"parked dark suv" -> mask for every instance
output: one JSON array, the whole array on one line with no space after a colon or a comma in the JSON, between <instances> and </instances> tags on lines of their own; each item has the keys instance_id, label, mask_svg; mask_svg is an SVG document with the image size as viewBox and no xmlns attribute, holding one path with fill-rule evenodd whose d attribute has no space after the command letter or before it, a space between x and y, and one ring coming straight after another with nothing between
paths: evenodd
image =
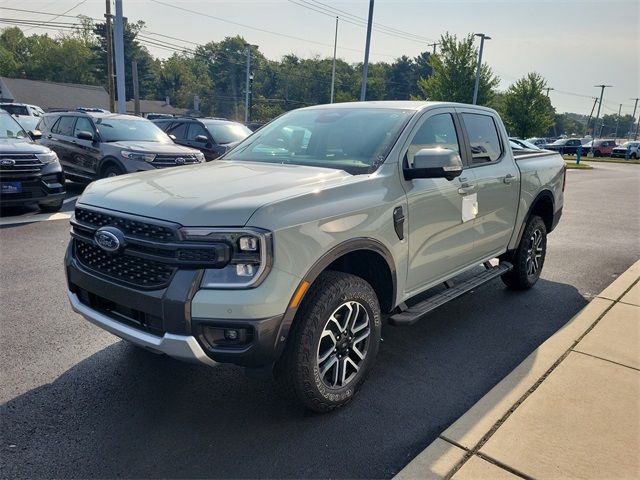
<instances>
[{"instance_id":1,"label":"parked dark suv","mask_svg":"<svg viewBox=\"0 0 640 480\"><path fill-rule=\"evenodd\" d=\"M576 138L563 138L565 139L560 139L550 144L546 144L543 148L549 150L556 151L562 154L572 155L576 155L578 148L582 146L581 140ZM582 153L586 154L587 150L583 148Z\"/></svg>"},{"instance_id":2,"label":"parked dark suv","mask_svg":"<svg viewBox=\"0 0 640 480\"><path fill-rule=\"evenodd\" d=\"M155 120L153 122L174 138L176 143L198 149L204 154L207 161L216 159L252 133L250 129L242 124L224 119L212 118L197 118L183 117L185 118L161 119Z\"/></svg>"},{"instance_id":3,"label":"parked dark suv","mask_svg":"<svg viewBox=\"0 0 640 480\"><path fill-rule=\"evenodd\" d=\"M98 112L73 112L47 113L37 127L42 133L40 143L50 148L57 153L66 175L71 179L85 182L96 179L158 168L200 163L204 161L204 156L201 152L175 144L172 139L150 121L136 116Z\"/></svg>"},{"instance_id":4,"label":"parked dark suv","mask_svg":"<svg viewBox=\"0 0 640 480\"><path fill-rule=\"evenodd\" d=\"M27 133L10 114L0 109L0 205L5 206L36 204L44 211L51 212L58 211L62 207L65 193L64 184L64 177L61 166L55 153L43 146L33 143L39 132L34 131Z\"/></svg>"}]
</instances>

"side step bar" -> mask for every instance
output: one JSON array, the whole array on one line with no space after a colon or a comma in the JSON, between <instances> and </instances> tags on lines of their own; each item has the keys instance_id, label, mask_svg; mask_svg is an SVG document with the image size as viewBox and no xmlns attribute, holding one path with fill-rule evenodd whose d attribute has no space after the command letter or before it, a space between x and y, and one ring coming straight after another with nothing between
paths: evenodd
<instances>
[{"instance_id":1,"label":"side step bar","mask_svg":"<svg viewBox=\"0 0 640 480\"><path fill-rule=\"evenodd\" d=\"M503 262L496 266L485 265L487 270L455 286L449 281L444 283L448 289L421 302L402 312L389 316L388 323L395 326L407 326L415 323L430 312L448 302L512 270L513 266L507 262Z\"/></svg>"}]
</instances>

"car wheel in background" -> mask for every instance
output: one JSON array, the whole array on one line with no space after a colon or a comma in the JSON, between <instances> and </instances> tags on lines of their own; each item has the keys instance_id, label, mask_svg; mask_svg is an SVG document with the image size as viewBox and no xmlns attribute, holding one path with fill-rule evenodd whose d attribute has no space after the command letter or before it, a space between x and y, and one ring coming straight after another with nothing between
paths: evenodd
<instances>
[{"instance_id":1,"label":"car wheel in background","mask_svg":"<svg viewBox=\"0 0 640 480\"><path fill-rule=\"evenodd\" d=\"M118 176L124 174L124 173L118 166L114 165L109 165L103 169L100 178L106 178Z\"/></svg>"},{"instance_id":2,"label":"car wheel in background","mask_svg":"<svg viewBox=\"0 0 640 480\"><path fill-rule=\"evenodd\" d=\"M310 409L317 412L327 412L349 403L364 382L373 364L378 351L381 333L381 318L378 298L370 284L358 276L340 272L328 271L321 274L314 283L297 313L283 354L275 368L276 377L286 393Z\"/></svg>"},{"instance_id":3,"label":"car wheel in background","mask_svg":"<svg viewBox=\"0 0 640 480\"><path fill-rule=\"evenodd\" d=\"M533 215L529 219L526 225L524 233L516 250L507 257L501 257L505 260L513 263L513 269L501 277L504 284L511 289L516 290L523 290L531 288L537 281L540 276L544 263L546 254L547 234L545 223L539 216Z\"/></svg>"}]
</instances>

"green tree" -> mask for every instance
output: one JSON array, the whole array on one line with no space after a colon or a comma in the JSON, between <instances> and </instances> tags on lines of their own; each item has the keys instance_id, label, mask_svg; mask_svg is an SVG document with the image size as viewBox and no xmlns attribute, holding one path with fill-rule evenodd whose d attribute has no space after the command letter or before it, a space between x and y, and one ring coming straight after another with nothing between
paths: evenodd
<instances>
[{"instance_id":1,"label":"green tree","mask_svg":"<svg viewBox=\"0 0 640 480\"><path fill-rule=\"evenodd\" d=\"M531 72L511 85L504 95L501 107L503 120L510 134L523 138L542 135L546 133L554 124L554 113L549 98L543 93L547 83L542 76L535 72Z\"/></svg>"},{"instance_id":2,"label":"green tree","mask_svg":"<svg viewBox=\"0 0 640 480\"><path fill-rule=\"evenodd\" d=\"M474 44L474 37L471 33L459 41L456 35L446 33L440 37L440 48L439 53L430 56L430 64L433 70L433 74L426 78L422 78L418 83L419 93L416 97L422 99L471 103L473 98L473 93L475 82L478 51ZM494 75L491 69L487 64L483 63L480 70L480 78L477 103L481 105L487 105L492 101L496 88L499 83L499 78Z\"/></svg>"}]
</instances>

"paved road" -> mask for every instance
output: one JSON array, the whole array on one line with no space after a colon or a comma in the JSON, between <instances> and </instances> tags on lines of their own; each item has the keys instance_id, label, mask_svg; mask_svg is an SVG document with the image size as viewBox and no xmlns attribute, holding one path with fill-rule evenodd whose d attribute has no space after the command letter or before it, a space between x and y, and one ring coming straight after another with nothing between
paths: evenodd
<instances>
[{"instance_id":1,"label":"paved road","mask_svg":"<svg viewBox=\"0 0 640 480\"><path fill-rule=\"evenodd\" d=\"M68 235L68 221L48 221L4 227L0 232L0 309L2 374L0 378L0 477L314 477L389 478L586 304L587 300L640 257L640 167L600 163L594 171L569 171L565 214L560 225L550 238L550 250L543 277L535 289L524 293L508 292L498 280L436 311L428 319L409 328L386 327L377 366L353 405L326 416L311 414L283 402L269 381L247 379L239 368L223 365L214 369L183 364L136 349L89 324L71 312L65 297L62 258Z\"/></svg>"}]
</instances>

